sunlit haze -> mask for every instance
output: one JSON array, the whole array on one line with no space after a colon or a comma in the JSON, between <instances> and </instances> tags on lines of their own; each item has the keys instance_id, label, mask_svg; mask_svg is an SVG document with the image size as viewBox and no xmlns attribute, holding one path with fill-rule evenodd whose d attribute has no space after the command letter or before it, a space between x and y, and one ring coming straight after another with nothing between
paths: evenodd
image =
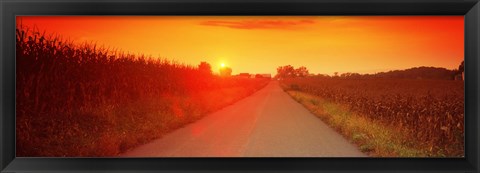
<instances>
[{"instance_id":1,"label":"sunlit haze","mask_svg":"<svg viewBox=\"0 0 480 173\"><path fill-rule=\"evenodd\" d=\"M216 73L220 67L232 67L232 74L245 73L270 73L274 76L277 67L290 64L295 67L304 66L312 73L328 74L350 72L369 73L423 66L442 67L455 70L464 58L464 16L307 16L290 17L282 16L259 16L239 17L229 16L217 17L213 16L193 17L158 16L154 17L96 16L67 16L61 17L30 16L26 17L17 17L17 23L30 27L35 26L42 32L57 34L76 43L95 43L99 46L114 48L133 54L145 54L196 66L202 61L208 62Z\"/></svg>"}]
</instances>

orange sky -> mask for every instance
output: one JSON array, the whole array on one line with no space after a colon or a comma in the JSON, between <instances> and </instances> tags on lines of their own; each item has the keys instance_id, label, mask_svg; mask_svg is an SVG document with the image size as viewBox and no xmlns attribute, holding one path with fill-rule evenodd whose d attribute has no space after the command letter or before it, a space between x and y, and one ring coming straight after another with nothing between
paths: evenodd
<instances>
[{"instance_id":1,"label":"orange sky","mask_svg":"<svg viewBox=\"0 0 480 173\"><path fill-rule=\"evenodd\" d=\"M17 22L27 26L35 25L48 33L56 33L77 43L91 42L132 53L140 53L168 59L188 64L196 65L203 61L208 61L216 72L222 62L233 69L233 75L243 72L256 73L270 73L274 75L278 66L290 64L296 67L305 65L311 73L333 74L335 72L348 72L371 73L396 69L403 69L420 66L432 66L456 69L464 57L464 16L299 16L295 17L277 16L247 16L243 17L225 16L204 16L200 17L176 16L89 16L17 17Z\"/></svg>"}]
</instances>

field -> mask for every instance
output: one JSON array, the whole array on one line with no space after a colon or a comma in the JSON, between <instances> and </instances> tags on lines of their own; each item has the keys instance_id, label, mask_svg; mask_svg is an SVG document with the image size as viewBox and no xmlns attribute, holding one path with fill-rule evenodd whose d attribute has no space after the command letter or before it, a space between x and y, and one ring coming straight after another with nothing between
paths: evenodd
<instances>
[{"instance_id":1,"label":"field","mask_svg":"<svg viewBox=\"0 0 480 173\"><path fill-rule=\"evenodd\" d=\"M398 156L431 156L435 157L454 156L464 157L464 81L442 80L385 79L378 78L366 79L346 79L338 77L309 77L307 78L294 78L282 80L282 86L291 96L311 111L358 145L361 150L373 156L383 156L387 157Z\"/></svg>"},{"instance_id":2,"label":"field","mask_svg":"<svg viewBox=\"0 0 480 173\"><path fill-rule=\"evenodd\" d=\"M267 79L250 79L231 77L221 77L212 73L211 66L205 63L198 66L193 66L140 55L133 55L98 47L92 44L76 44L25 28L16 28L16 56L16 153L18 157L47 156L115 156L134 147L160 137L166 133L198 119L205 115L235 102L253 93L267 84Z\"/></svg>"}]
</instances>

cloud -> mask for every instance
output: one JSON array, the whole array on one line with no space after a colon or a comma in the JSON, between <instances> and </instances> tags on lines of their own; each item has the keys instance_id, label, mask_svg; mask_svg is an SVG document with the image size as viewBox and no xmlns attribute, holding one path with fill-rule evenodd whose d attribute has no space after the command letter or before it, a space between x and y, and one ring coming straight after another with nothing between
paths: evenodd
<instances>
[{"instance_id":1,"label":"cloud","mask_svg":"<svg viewBox=\"0 0 480 173\"><path fill-rule=\"evenodd\" d=\"M233 21L225 21L215 20L213 21L209 21L201 22L200 25L211 26L225 27L237 29L281 29L279 30L286 29L297 29L301 27L299 26L309 25L315 23L313 20L255 20Z\"/></svg>"}]
</instances>

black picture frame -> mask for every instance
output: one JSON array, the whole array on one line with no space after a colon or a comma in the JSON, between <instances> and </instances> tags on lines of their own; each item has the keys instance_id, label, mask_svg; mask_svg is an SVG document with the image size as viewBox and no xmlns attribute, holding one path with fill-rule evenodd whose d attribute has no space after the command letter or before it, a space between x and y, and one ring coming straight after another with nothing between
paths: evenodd
<instances>
[{"instance_id":1,"label":"black picture frame","mask_svg":"<svg viewBox=\"0 0 480 173\"><path fill-rule=\"evenodd\" d=\"M0 0L1 29L0 62L0 79L1 83L0 110L0 168L1 172L135 172L288 172L444 172L479 172L480 166L479 98L480 38L480 4L478 0L275 0L166 0L105 0L101 1L89 0ZM15 15L465 15L465 158L15 158L15 19Z\"/></svg>"}]
</instances>

